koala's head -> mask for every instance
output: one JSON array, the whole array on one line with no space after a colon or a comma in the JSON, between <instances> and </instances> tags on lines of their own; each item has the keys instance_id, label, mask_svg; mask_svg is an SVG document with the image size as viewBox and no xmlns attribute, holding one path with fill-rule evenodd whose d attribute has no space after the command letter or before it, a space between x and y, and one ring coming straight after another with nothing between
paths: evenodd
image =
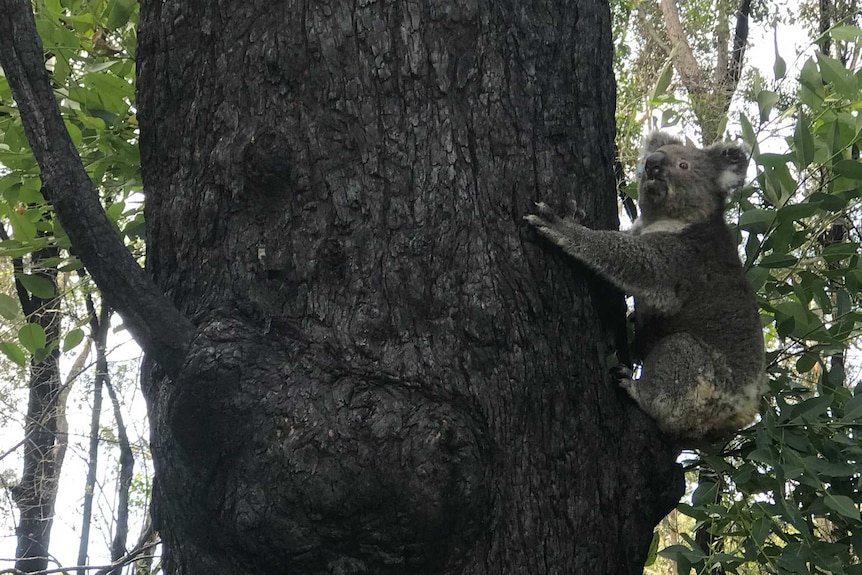
<instances>
[{"instance_id":1,"label":"koala's head","mask_svg":"<svg viewBox=\"0 0 862 575\"><path fill-rule=\"evenodd\" d=\"M726 142L717 143L705 148L686 145L678 138L662 131L654 131L645 138L639 185L639 204L641 215L649 221L664 219L674 219L689 223L704 221L723 212L729 192L743 183L748 162L748 155L745 149L738 145Z\"/></svg>"}]
</instances>

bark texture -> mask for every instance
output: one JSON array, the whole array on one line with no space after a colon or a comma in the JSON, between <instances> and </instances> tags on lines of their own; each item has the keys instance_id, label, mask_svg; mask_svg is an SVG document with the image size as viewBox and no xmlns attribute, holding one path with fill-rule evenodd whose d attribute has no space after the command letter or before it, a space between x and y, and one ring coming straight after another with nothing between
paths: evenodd
<instances>
[{"instance_id":1,"label":"bark texture","mask_svg":"<svg viewBox=\"0 0 862 575\"><path fill-rule=\"evenodd\" d=\"M640 573L655 523L674 506L682 490L681 474L650 420L622 395L606 371L623 318L622 298L534 237L521 220L535 200L559 206L574 196L599 228L617 226L613 164L614 95L608 6L600 1L307 1L141 1L138 101L148 230L148 266L156 281L197 328L182 373L170 380L151 364L145 383L153 431L156 521L164 542L168 573Z\"/></svg>"}]
</instances>

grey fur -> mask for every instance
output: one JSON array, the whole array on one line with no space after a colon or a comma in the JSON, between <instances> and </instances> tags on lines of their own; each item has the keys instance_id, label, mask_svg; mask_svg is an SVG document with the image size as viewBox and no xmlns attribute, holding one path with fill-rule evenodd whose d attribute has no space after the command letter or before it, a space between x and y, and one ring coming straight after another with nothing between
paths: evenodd
<instances>
[{"instance_id":1,"label":"grey fur","mask_svg":"<svg viewBox=\"0 0 862 575\"><path fill-rule=\"evenodd\" d=\"M736 243L723 219L728 191L744 182L747 159L746 150L728 142L700 148L683 144L681 140L664 132L653 132L645 138L643 167L639 184L640 215L629 232L591 230L581 225L577 209L574 217L560 218L546 204L537 204L538 213L525 218L538 232L616 286L635 297L636 341L644 366L639 380L623 379L620 384L658 424L661 430L682 446L724 438L753 421L765 386L763 338L756 300L739 261Z\"/></svg>"}]
</instances>

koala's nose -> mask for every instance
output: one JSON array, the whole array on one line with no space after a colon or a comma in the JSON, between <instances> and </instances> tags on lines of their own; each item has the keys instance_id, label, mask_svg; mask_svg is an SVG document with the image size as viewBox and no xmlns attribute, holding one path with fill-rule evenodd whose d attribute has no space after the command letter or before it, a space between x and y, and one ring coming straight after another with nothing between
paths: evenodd
<instances>
[{"instance_id":1,"label":"koala's nose","mask_svg":"<svg viewBox=\"0 0 862 575\"><path fill-rule=\"evenodd\" d=\"M646 157L644 169L649 179L654 179L660 175L666 163L667 155L665 152L659 150L652 153Z\"/></svg>"}]
</instances>

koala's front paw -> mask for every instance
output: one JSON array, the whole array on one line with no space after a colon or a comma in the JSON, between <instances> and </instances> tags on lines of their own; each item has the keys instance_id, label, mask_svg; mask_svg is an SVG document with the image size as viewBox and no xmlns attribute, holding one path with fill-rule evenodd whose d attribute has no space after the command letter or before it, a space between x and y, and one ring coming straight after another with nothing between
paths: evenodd
<instances>
[{"instance_id":1,"label":"koala's front paw","mask_svg":"<svg viewBox=\"0 0 862 575\"><path fill-rule=\"evenodd\" d=\"M548 205L543 202L539 202L535 204L538 215L531 214L524 217L527 222L536 227L548 227L561 221L561 219Z\"/></svg>"},{"instance_id":2,"label":"koala's front paw","mask_svg":"<svg viewBox=\"0 0 862 575\"><path fill-rule=\"evenodd\" d=\"M631 397L635 398L635 389L634 391L635 383L633 377L634 374L632 370L626 366L622 365L618 365L611 369L611 374L617 381L618 385L624 389Z\"/></svg>"},{"instance_id":3,"label":"koala's front paw","mask_svg":"<svg viewBox=\"0 0 862 575\"><path fill-rule=\"evenodd\" d=\"M581 223L586 218L586 214L584 210L578 206L576 199L571 199L569 202L570 215L566 219L573 222L577 223Z\"/></svg>"},{"instance_id":4,"label":"koala's front paw","mask_svg":"<svg viewBox=\"0 0 862 575\"><path fill-rule=\"evenodd\" d=\"M544 202L536 203L537 214L531 214L524 217L527 222L536 228L536 231L549 240L571 253L571 246L577 242L584 228L576 222L573 217L561 218ZM574 203L575 215L584 211L577 209Z\"/></svg>"},{"instance_id":5,"label":"koala's front paw","mask_svg":"<svg viewBox=\"0 0 862 575\"><path fill-rule=\"evenodd\" d=\"M527 222L538 228L543 227L551 227L555 226L570 227L577 225L585 218L585 212L579 208L576 201L573 198L569 203L571 213L567 216L563 218L559 216L544 202L535 203L537 215L530 214L524 217Z\"/></svg>"}]
</instances>

